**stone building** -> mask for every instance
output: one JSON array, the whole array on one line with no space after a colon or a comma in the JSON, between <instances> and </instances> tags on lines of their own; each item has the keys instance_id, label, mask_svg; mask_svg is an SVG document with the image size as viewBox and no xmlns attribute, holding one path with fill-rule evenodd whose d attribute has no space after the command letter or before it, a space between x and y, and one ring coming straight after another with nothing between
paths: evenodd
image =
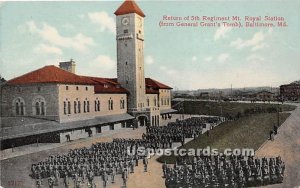
<instances>
[{"instance_id":1,"label":"stone building","mask_svg":"<svg viewBox=\"0 0 300 188\"><path fill-rule=\"evenodd\" d=\"M73 60L65 62L60 62L59 67L53 65L43 67L8 81L1 87L1 119L2 123L1 138L1 148L3 149L15 146L37 142L66 142L68 137L72 140L83 138L109 130L123 127L156 126L160 125L161 118L165 118L175 110L171 109L171 92L172 88L153 79L144 77L144 21L145 15L134 1L126 1L115 11L116 19L117 61L117 78L106 78L77 75L75 70L76 64Z\"/></svg>"}]
</instances>

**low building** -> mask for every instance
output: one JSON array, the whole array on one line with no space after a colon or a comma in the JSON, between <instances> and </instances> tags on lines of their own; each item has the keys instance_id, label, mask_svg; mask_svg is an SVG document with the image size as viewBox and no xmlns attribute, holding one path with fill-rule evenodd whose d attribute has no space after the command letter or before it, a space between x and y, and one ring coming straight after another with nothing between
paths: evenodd
<instances>
[{"instance_id":1,"label":"low building","mask_svg":"<svg viewBox=\"0 0 300 188\"><path fill-rule=\"evenodd\" d=\"M175 112L171 107L171 92L172 88L153 79L144 77L144 29L143 24L145 15L135 2L126 0L115 12L116 18L117 58L117 78L106 78L78 75L76 73L76 64L73 60L65 62L60 62L59 67L52 65L43 67L23 75L7 81L5 84L1 85L1 130L0 134L1 142L1 149L37 142L64 142L70 139L73 140L90 136L106 130L112 130L123 127L155 126L159 126L162 118L169 117L170 113Z\"/></svg>"}]
</instances>

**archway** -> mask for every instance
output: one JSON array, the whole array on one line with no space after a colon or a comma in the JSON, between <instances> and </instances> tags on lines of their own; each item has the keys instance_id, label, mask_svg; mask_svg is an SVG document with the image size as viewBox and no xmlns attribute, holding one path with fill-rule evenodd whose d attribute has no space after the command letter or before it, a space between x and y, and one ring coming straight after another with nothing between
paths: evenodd
<instances>
[{"instance_id":1,"label":"archway","mask_svg":"<svg viewBox=\"0 0 300 188\"><path fill-rule=\"evenodd\" d=\"M143 127L144 126L148 126L148 121L149 123L148 116L143 114L141 115L140 115L136 117L137 123L137 127L142 126Z\"/></svg>"}]
</instances>

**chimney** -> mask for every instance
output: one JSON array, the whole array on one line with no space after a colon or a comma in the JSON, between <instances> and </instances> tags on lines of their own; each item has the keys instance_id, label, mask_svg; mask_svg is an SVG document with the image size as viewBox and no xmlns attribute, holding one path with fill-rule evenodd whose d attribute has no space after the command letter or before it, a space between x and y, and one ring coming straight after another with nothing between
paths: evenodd
<instances>
[{"instance_id":1,"label":"chimney","mask_svg":"<svg viewBox=\"0 0 300 188\"><path fill-rule=\"evenodd\" d=\"M59 67L62 69L75 74L75 69L76 65L75 61L72 60L74 59L70 59L70 61L64 62L59 62Z\"/></svg>"}]
</instances>

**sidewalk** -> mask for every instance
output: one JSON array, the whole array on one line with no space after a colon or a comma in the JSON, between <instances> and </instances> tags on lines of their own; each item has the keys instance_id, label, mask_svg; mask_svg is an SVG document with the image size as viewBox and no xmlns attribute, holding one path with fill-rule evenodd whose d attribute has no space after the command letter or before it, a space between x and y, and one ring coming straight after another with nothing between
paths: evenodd
<instances>
[{"instance_id":1,"label":"sidewalk","mask_svg":"<svg viewBox=\"0 0 300 188\"><path fill-rule=\"evenodd\" d=\"M121 132L128 132L134 130L131 128L122 128L117 130L108 131L94 135L94 136L82 139L74 140L70 142L58 143L42 143L26 145L18 147L16 147L13 149L8 149L0 151L0 160L3 160L20 156L39 152L56 148L63 147L69 145L78 144L84 142L85 142L98 138L103 137L101 138L110 137Z\"/></svg>"}]
</instances>

